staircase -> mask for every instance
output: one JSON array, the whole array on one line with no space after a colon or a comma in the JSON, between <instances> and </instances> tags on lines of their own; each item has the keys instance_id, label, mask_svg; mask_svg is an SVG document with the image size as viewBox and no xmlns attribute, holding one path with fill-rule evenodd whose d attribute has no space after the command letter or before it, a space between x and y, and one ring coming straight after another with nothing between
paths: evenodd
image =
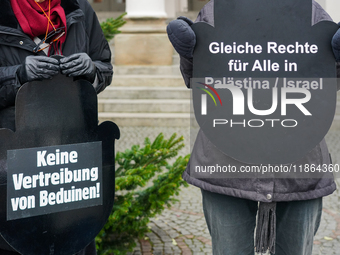
<instances>
[{"instance_id":1,"label":"staircase","mask_svg":"<svg viewBox=\"0 0 340 255\"><path fill-rule=\"evenodd\" d=\"M98 97L98 101L99 121L102 122L108 120L115 122L119 127L126 126L165 127L190 127L190 96L191 90L187 89L179 71L178 55L174 55L174 65L170 66L154 66L150 67L140 66L131 66L127 67L119 66L114 67L114 75L112 84L105 89ZM340 130L340 97L339 95L334 120L331 130Z\"/></svg>"},{"instance_id":2,"label":"staircase","mask_svg":"<svg viewBox=\"0 0 340 255\"><path fill-rule=\"evenodd\" d=\"M105 89L98 97L98 101L99 121L102 122L108 120L115 122L119 127L128 126L147 126L188 127L190 123L190 96L191 90L187 89L179 71L179 59L178 55L174 55L174 65L170 66L114 66L114 74L112 84Z\"/></svg>"}]
</instances>

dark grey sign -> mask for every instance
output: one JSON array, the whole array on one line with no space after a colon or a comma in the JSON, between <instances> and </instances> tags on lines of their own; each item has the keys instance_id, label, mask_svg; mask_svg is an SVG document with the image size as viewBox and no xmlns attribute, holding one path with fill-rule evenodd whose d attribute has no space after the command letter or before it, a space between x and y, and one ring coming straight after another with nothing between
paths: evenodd
<instances>
[{"instance_id":1,"label":"dark grey sign","mask_svg":"<svg viewBox=\"0 0 340 255\"><path fill-rule=\"evenodd\" d=\"M94 142L90 143L76 144L13 150L7 152L7 162L8 166L7 175L7 220L11 220L30 217L52 213L83 208L102 204L102 148L101 142Z\"/></svg>"},{"instance_id":2,"label":"dark grey sign","mask_svg":"<svg viewBox=\"0 0 340 255\"><path fill-rule=\"evenodd\" d=\"M192 25L197 37L197 44L194 54L194 63L193 78L191 82L195 115L197 121L207 138L224 153L242 162L252 164L282 164L291 163L303 157L321 141L328 131L333 121L336 103L336 78L335 61L330 45L331 39L338 27L335 23L324 21L312 26L312 2L308 0L291 0L283 1L261 0L252 1L244 0L214 0L214 14L215 20L214 27L202 22Z\"/></svg>"}]
</instances>

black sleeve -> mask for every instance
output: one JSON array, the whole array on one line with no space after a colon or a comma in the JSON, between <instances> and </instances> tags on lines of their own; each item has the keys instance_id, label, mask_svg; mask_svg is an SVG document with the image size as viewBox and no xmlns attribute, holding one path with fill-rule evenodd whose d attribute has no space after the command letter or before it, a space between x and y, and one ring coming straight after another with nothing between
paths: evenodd
<instances>
[{"instance_id":1,"label":"black sleeve","mask_svg":"<svg viewBox=\"0 0 340 255\"><path fill-rule=\"evenodd\" d=\"M89 46L90 44L89 55L97 69L97 76L99 80L96 89L97 93L99 93L105 89L105 87L111 84L113 74L113 70L111 62L111 53L109 45L105 38L96 14L92 8L88 1L81 1L84 8L86 31L89 37Z\"/></svg>"},{"instance_id":2,"label":"black sleeve","mask_svg":"<svg viewBox=\"0 0 340 255\"><path fill-rule=\"evenodd\" d=\"M19 67L19 65L15 65L17 66L0 66L0 110L6 108L15 104L15 98L18 91L21 85L17 77L16 72Z\"/></svg>"}]
</instances>

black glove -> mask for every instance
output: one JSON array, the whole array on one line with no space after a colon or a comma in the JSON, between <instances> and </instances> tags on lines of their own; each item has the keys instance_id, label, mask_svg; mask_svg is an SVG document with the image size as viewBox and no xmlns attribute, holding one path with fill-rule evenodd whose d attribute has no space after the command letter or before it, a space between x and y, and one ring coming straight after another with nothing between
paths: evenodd
<instances>
[{"instance_id":1,"label":"black glove","mask_svg":"<svg viewBox=\"0 0 340 255\"><path fill-rule=\"evenodd\" d=\"M186 58L192 58L195 45L196 45L196 36L194 32L190 27L193 23L191 20L185 17L181 16L176 20L171 21L168 25L167 28L168 37L176 51L178 52L178 54Z\"/></svg>"},{"instance_id":2,"label":"black glove","mask_svg":"<svg viewBox=\"0 0 340 255\"><path fill-rule=\"evenodd\" d=\"M89 56L85 53L77 53L71 55L67 57L62 58L59 60L60 64L61 73L68 76L77 77L85 79L92 83L94 82L96 75L96 67Z\"/></svg>"},{"instance_id":3,"label":"black glove","mask_svg":"<svg viewBox=\"0 0 340 255\"><path fill-rule=\"evenodd\" d=\"M340 62L340 29L338 29L336 33L334 35L332 39L332 42L331 42L334 55L337 62ZM340 23L339 24L340 26Z\"/></svg>"},{"instance_id":4,"label":"black glove","mask_svg":"<svg viewBox=\"0 0 340 255\"><path fill-rule=\"evenodd\" d=\"M17 71L17 75L21 84L32 81L37 80L50 79L54 76L58 74L60 69L59 66L59 61L55 59L49 57L43 56L35 56L31 55L33 56L27 56L24 63L19 67Z\"/></svg>"}]
</instances>

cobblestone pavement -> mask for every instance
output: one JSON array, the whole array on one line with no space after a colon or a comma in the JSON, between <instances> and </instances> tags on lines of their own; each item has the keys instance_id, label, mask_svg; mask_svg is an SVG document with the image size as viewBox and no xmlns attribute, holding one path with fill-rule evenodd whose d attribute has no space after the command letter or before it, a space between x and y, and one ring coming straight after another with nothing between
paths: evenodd
<instances>
[{"instance_id":1,"label":"cobblestone pavement","mask_svg":"<svg viewBox=\"0 0 340 255\"><path fill-rule=\"evenodd\" d=\"M173 205L171 209L164 210L162 214L157 217L152 219L149 225L151 232L147 234L145 239L138 242L138 245L130 255L168 255L172 254L177 255L208 255L212 254L211 247L211 239L205 221L202 209L201 194L199 189L190 185L188 188L183 188L178 198L179 202ZM340 190L338 189L331 195L324 198L323 203L323 211L321 224L314 240L314 247L312 255L340 255ZM167 139L174 132L184 136L186 144L189 144L189 129L181 128L147 128L123 127L121 130L121 140L116 143L117 152L131 147L132 144L141 143L146 136L154 138L162 131ZM326 138L335 164L340 164L340 132L334 131L329 132ZM184 155L191 151L188 145L180 153ZM340 187L340 179L337 179L338 186ZM288 254L291 255L300 255L298 254Z\"/></svg>"}]
</instances>

